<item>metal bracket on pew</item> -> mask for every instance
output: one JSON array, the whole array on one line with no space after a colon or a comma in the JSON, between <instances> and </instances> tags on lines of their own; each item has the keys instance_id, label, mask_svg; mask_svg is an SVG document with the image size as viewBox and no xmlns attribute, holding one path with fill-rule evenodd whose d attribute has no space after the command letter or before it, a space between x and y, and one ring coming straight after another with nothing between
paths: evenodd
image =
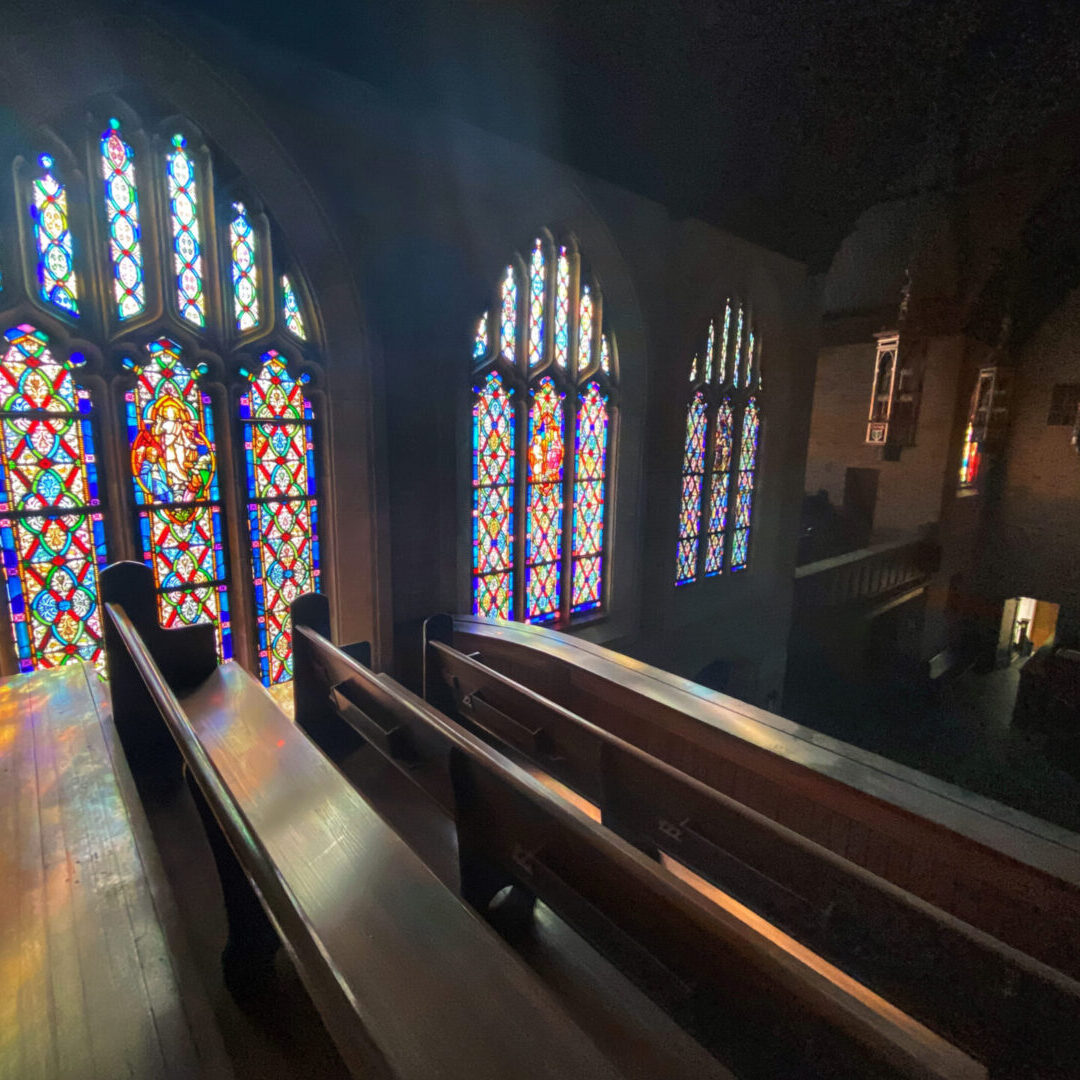
<instances>
[{"instance_id":1,"label":"metal bracket on pew","mask_svg":"<svg viewBox=\"0 0 1080 1080\"><path fill-rule=\"evenodd\" d=\"M332 686L330 694L331 701L342 717L361 735L375 746L387 757L412 767L420 761L408 729L398 723L387 723L376 715L366 712L355 703L350 695L353 680L346 679Z\"/></svg>"}]
</instances>

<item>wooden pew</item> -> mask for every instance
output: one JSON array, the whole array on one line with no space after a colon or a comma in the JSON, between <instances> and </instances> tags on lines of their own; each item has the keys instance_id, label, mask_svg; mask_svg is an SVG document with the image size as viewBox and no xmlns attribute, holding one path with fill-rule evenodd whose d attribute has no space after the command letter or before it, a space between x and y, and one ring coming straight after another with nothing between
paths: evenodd
<instances>
[{"instance_id":1,"label":"wooden pew","mask_svg":"<svg viewBox=\"0 0 1080 1080\"><path fill-rule=\"evenodd\" d=\"M114 1080L125 1075L147 1080L191 1080L232 1076L213 1018L178 925L174 906L125 757L116 739L107 694L95 671L79 662L2 681L0 693L0 1076L21 1080Z\"/></svg>"},{"instance_id":2,"label":"wooden pew","mask_svg":"<svg viewBox=\"0 0 1080 1080\"><path fill-rule=\"evenodd\" d=\"M429 699L597 806L604 824L644 850L666 853L768 919L989 1066L992 1076L1068 1077L1080 1074L1080 984L1050 968L665 764L428 634L426 649Z\"/></svg>"},{"instance_id":3,"label":"wooden pew","mask_svg":"<svg viewBox=\"0 0 1080 1080\"><path fill-rule=\"evenodd\" d=\"M539 898L602 950L741 1076L986 1076L982 1066L896 1009L808 953L714 905L622 840L561 800L510 761L385 675L376 675L301 622L294 622L295 648L310 650L304 671L322 676L322 695L308 685L304 696L334 700L342 718L456 820L462 894L482 912L506 906L505 891L510 887ZM510 904L513 914L520 916L522 904Z\"/></svg>"},{"instance_id":4,"label":"wooden pew","mask_svg":"<svg viewBox=\"0 0 1080 1080\"><path fill-rule=\"evenodd\" d=\"M450 622L451 643L458 649L658 759L1002 941L1080 980L1080 837L1002 805L579 638L536 626L454 615Z\"/></svg>"},{"instance_id":5,"label":"wooden pew","mask_svg":"<svg viewBox=\"0 0 1080 1080\"><path fill-rule=\"evenodd\" d=\"M463 1080L616 1078L619 1074L553 1001L524 964L430 872L252 677L232 662L216 666L210 626L167 632L158 627L150 571L138 563L112 565L101 575L113 696L129 705L141 699L153 707L124 716L124 730L144 759L164 729L205 803L212 829L229 847L217 846L230 922L230 945L256 965L278 939L286 947L345 1064L356 1077ZM230 857L251 886L246 899L235 895L237 875L227 868ZM255 918L255 897L273 937L237 917ZM158 763L160 782L175 782L175 769Z\"/></svg>"}]
</instances>

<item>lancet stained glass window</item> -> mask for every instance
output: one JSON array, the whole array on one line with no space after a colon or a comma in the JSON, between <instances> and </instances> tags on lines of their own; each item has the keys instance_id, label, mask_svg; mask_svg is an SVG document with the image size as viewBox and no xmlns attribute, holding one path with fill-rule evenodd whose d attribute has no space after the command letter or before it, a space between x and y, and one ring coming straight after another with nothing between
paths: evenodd
<instances>
[{"instance_id":1,"label":"lancet stained glass window","mask_svg":"<svg viewBox=\"0 0 1080 1080\"><path fill-rule=\"evenodd\" d=\"M289 606L298 595L317 591L320 578L312 407L304 395L301 381L290 376L284 358L274 349L264 354L262 370L256 375L250 375L251 389L240 398L240 416L246 428L244 439L249 502L247 506L254 572L254 593L259 636L259 656L262 681L268 686L292 680L292 633Z\"/></svg>"},{"instance_id":2,"label":"lancet stained glass window","mask_svg":"<svg viewBox=\"0 0 1080 1080\"><path fill-rule=\"evenodd\" d=\"M702 500L705 464L707 421L707 406L704 393L699 390L694 395L687 410L683 461L676 576L676 584L685 584L695 581L701 522Z\"/></svg>"},{"instance_id":3,"label":"lancet stained glass window","mask_svg":"<svg viewBox=\"0 0 1080 1080\"><path fill-rule=\"evenodd\" d=\"M718 407L714 433L710 487L710 511L705 569L706 576L716 575L722 571L733 448L733 416L730 398L723 398Z\"/></svg>"},{"instance_id":4,"label":"lancet stained glass window","mask_svg":"<svg viewBox=\"0 0 1080 1080\"><path fill-rule=\"evenodd\" d=\"M508 266L496 302L500 330L496 344L489 339L489 314L481 315L473 341L472 490L473 542L472 596L474 612L485 616L562 623L600 609L604 602L614 399L617 393L615 344L600 324L600 298L571 242L559 246L542 237L533 245L528 263ZM518 336L519 319L523 319L526 331Z\"/></svg>"},{"instance_id":5,"label":"lancet stained glass window","mask_svg":"<svg viewBox=\"0 0 1080 1080\"><path fill-rule=\"evenodd\" d=\"M78 658L103 668L102 617L98 599L97 575L106 558L102 518L98 508L97 476L88 395L74 383L70 363L54 359L45 334L26 324L6 331L0 373L0 531L10 615L20 671L56 666Z\"/></svg>"},{"instance_id":6,"label":"lancet stained glass window","mask_svg":"<svg viewBox=\"0 0 1080 1080\"><path fill-rule=\"evenodd\" d=\"M125 394L131 465L143 559L154 572L161 623L166 628L209 622L215 624L220 658L227 659L232 655L231 632L211 400L196 385L195 374L181 362L179 345L165 337L148 344L149 361L139 368L131 364L137 375L136 387Z\"/></svg>"},{"instance_id":7,"label":"lancet stained glass window","mask_svg":"<svg viewBox=\"0 0 1080 1080\"><path fill-rule=\"evenodd\" d=\"M687 408L679 510L675 585L685 585L722 574L725 564L732 570L742 570L747 565L760 420L760 365L757 354L760 345L743 304L726 300L722 321L708 323L703 364L694 356L690 376L692 395Z\"/></svg>"},{"instance_id":8,"label":"lancet stained glass window","mask_svg":"<svg viewBox=\"0 0 1080 1080\"><path fill-rule=\"evenodd\" d=\"M145 307L145 288L138 201L132 148L121 138L119 121L113 118L101 138L101 159L106 217L109 239L109 253L113 276L113 290L119 320L126 320L141 314Z\"/></svg>"},{"instance_id":9,"label":"lancet stained glass window","mask_svg":"<svg viewBox=\"0 0 1080 1080\"><path fill-rule=\"evenodd\" d=\"M236 201L233 205L234 214L229 229L235 319L237 329L242 332L254 329L259 323L258 270L256 259L256 234L244 204Z\"/></svg>"},{"instance_id":10,"label":"lancet stained glass window","mask_svg":"<svg viewBox=\"0 0 1080 1080\"><path fill-rule=\"evenodd\" d=\"M513 571L513 524L515 457L515 414L510 391L506 388L503 377L497 371L489 371L481 385L474 388L473 423L473 582L474 610L481 615L508 619L513 617L514 576Z\"/></svg>"},{"instance_id":11,"label":"lancet stained glass window","mask_svg":"<svg viewBox=\"0 0 1080 1080\"><path fill-rule=\"evenodd\" d=\"M77 275L74 266L74 249L69 224L66 187L52 175L54 160L50 155L44 154L38 159L43 175L33 180L30 210L37 251L37 271L41 298L75 316L79 315Z\"/></svg>"},{"instance_id":12,"label":"lancet stained glass window","mask_svg":"<svg viewBox=\"0 0 1080 1080\"><path fill-rule=\"evenodd\" d=\"M206 317L199 221L199 198L194 164L186 149L186 140L178 134L173 137L173 151L167 155L166 164L171 230L173 242L177 302L181 317L199 327L205 326Z\"/></svg>"},{"instance_id":13,"label":"lancet stained glass window","mask_svg":"<svg viewBox=\"0 0 1080 1080\"><path fill-rule=\"evenodd\" d=\"M747 567L752 516L756 466L760 428L760 418L756 399L750 398L744 410L739 455L739 468L736 500L736 514L732 545L731 568L733 572Z\"/></svg>"},{"instance_id":14,"label":"lancet stained glass window","mask_svg":"<svg viewBox=\"0 0 1080 1080\"><path fill-rule=\"evenodd\" d=\"M302 341L306 340L306 335L303 315L299 299L288 275L283 275L281 279L282 293L283 316L287 330Z\"/></svg>"}]
</instances>

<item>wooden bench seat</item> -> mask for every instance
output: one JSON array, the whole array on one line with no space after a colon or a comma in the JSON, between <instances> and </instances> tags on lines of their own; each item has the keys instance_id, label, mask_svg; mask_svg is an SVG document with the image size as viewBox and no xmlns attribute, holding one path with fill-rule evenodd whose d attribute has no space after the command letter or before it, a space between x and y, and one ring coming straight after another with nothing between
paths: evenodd
<instances>
[{"instance_id":1,"label":"wooden bench seat","mask_svg":"<svg viewBox=\"0 0 1080 1080\"><path fill-rule=\"evenodd\" d=\"M126 703L136 702L140 686L149 692L217 824L296 967L347 1067L358 1077L458 1080L616 1078L618 1073L495 933L445 888L254 679L235 664L214 665L211 627L165 632L158 628L149 571L137 564L117 564L102 573L102 590L108 617L107 645L112 683L123 682ZM130 737L148 736L161 723L151 711L127 718ZM179 695L164 677L154 657L167 657ZM181 671L185 651L193 658L186 680ZM243 939L244 927L232 925L230 941Z\"/></svg>"},{"instance_id":2,"label":"wooden bench seat","mask_svg":"<svg viewBox=\"0 0 1080 1080\"><path fill-rule=\"evenodd\" d=\"M297 700L335 702L339 715L451 814L456 822L463 894L483 912L497 896L502 902L495 916L520 909L503 892L508 885L540 898L642 984L742 1076L985 1076L984 1068L881 999L776 941L769 933L714 906L629 845L559 799L508 760L386 676L370 672L302 623L294 606L295 646L299 658ZM321 677L321 694L305 679ZM321 707L315 721L326 724Z\"/></svg>"},{"instance_id":3,"label":"wooden bench seat","mask_svg":"<svg viewBox=\"0 0 1080 1080\"><path fill-rule=\"evenodd\" d=\"M1080 1015L1080 984L682 773L430 635L424 660L433 677L427 687L431 701L593 804L603 823L645 850L663 852L761 914L991 1067L993 1075L1074 1076L1080 1066L1080 1040L1073 1019Z\"/></svg>"},{"instance_id":4,"label":"wooden bench seat","mask_svg":"<svg viewBox=\"0 0 1080 1080\"><path fill-rule=\"evenodd\" d=\"M178 930L171 898L126 761L116 739L105 689L94 669L76 663L5 680L0 689L0 1076L14 1080L191 1080L232 1076L213 1018Z\"/></svg>"}]
</instances>

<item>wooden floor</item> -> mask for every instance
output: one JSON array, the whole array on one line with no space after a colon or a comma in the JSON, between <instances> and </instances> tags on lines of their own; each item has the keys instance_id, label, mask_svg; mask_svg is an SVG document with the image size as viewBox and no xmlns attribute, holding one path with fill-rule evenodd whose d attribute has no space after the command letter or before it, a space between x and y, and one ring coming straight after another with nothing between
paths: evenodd
<instances>
[{"instance_id":1,"label":"wooden floor","mask_svg":"<svg viewBox=\"0 0 1080 1080\"><path fill-rule=\"evenodd\" d=\"M194 972L188 968L171 898L126 763L118 751L104 687L94 669L77 664L6 680L0 686L0 1078L15 1080L105 1080L231 1076Z\"/></svg>"}]
</instances>

